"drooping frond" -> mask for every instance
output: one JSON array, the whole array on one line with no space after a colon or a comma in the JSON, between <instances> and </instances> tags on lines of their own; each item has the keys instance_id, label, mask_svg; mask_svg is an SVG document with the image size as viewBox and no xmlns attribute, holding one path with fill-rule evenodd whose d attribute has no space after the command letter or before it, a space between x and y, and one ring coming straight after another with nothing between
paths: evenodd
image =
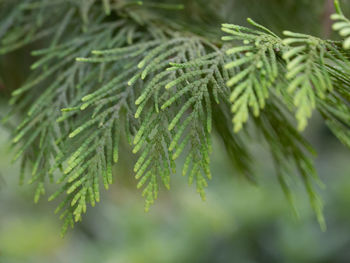
<instances>
[{"instance_id":1,"label":"drooping frond","mask_svg":"<svg viewBox=\"0 0 350 263\"><path fill-rule=\"evenodd\" d=\"M228 78L228 73L224 68L224 50L215 49L211 53L206 54L205 46L199 46L196 53L189 53L190 61L186 63L171 63L172 67L167 70L176 72L177 77L166 85L166 89L171 89L174 94L161 106L164 111L174 104L178 104L178 112L171 122L168 128L170 130L175 130L175 136L170 145L170 150L174 150L173 159L177 159L184 150L188 148L187 154L182 172L183 177L189 173L189 184L196 180L197 190L203 199L205 198L204 188L207 186L207 179L211 179L210 164L210 155L212 150L211 143L212 121L212 103L219 103L219 96L224 93L225 86L218 83L219 82L224 83Z\"/></svg>"},{"instance_id":2,"label":"drooping frond","mask_svg":"<svg viewBox=\"0 0 350 263\"><path fill-rule=\"evenodd\" d=\"M269 93L269 87L274 85L279 73L278 68L279 66L275 52L281 50L282 44L282 40L272 32L250 20L248 21L254 25L264 30L264 32L250 29L235 25L224 24L221 30L233 36L225 36L222 40L229 41L242 41L243 45L234 47L226 51L227 55L234 55L234 60L225 65L226 69L232 69L235 73L231 79L227 82L227 86L233 88L230 98L232 105L232 111L234 115L233 121L234 125L234 131L239 132L242 128L244 123L247 122L249 115L249 108L251 108L256 117L260 114L260 109L264 109Z\"/></svg>"},{"instance_id":3,"label":"drooping frond","mask_svg":"<svg viewBox=\"0 0 350 263\"><path fill-rule=\"evenodd\" d=\"M298 129L302 131L307 125L307 121L311 116L313 111L316 107L316 98L324 99L326 97L326 93L333 89L330 77L325 67L325 60L330 56L327 56L327 50L331 45L324 41L307 35L285 31L284 33L288 38L283 41L285 45L290 47L282 54L287 63L287 69L286 78L289 83L287 91L293 96L293 102L296 109L296 118L298 121Z\"/></svg>"},{"instance_id":4,"label":"drooping frond","mask_svg":"<svg viewBox=\"0 0 350 263\"><path fill-rule=\"evenodd\" d=\"M331 17L332 20L337 21L333 24L333 28L335 31L339 31L340 36L344 37L345 39L343 43L344 50L345 49L350 49L350 20L344 16L344 15L340 7L339 2L338 0L335 0L335 5L337 13L333 14Z\"/></svg>"},{"instance_id":5,"label":"drooping frond","mask_svg":"<svg viewBox=\"0 0 350 263\"><path fill-rule=\"evenodd\" d=\"M325 119L327 124L337 137L347 145L349 141L349 125L348 110L349 92L347 82L349 67L349 62L344 50L335 42L322 40L308 35L286 31L283 33L289 38L281 39L269 30L251 20L247 20L260 31L249 29L234 25L224 24L222 30L231 35L222 37L224 41L242 41L243 45L236 46L228 50L227 54L236 54L236 58L225 67L237 71L227 84L232 89L230 99L232 106L234 130L238 131L242 128L242 124L248 121L249 107L253 110L258 129L263 129L263 134L270 147L272 155L275 161L280 183L287 197L291 201L291 195L284 178L284 176L289 169L283 163L290 163L290 157L301 176L309 194L311 202L320 222L324 226L322 215L322 207L310 183L310 175L315 174L308 156L303 153L310 147L302 143L291 152L285 151L295 142L302 140L288 118L283 114L277 117L273 111L265 111L265 107L272 108L277 112L284 112L286 106L289 111L294 112L298 123L298 130L303 130L314 110L318 110ZM265 123L258 121L266 116L273 121L266 129ZM289 128L282 131L281 125Z\"/></svg>"},{"instance_id":6,"label":"drooping frond","mask_svg":"<svg viewBox=\"0 0 350 263\"><path fill-rule=\"evenodd\" d=\"M135 97L135 103L137 107L134 114L135 119L140 121L139 126L135 127L135 133L132 142L134 145L133 153L141 153L139 158L135 165L136 179L140 179L138 187L146 186L142 194L146 197L146 211L158 196L158 178L160 178L166 188L170 188L170 174L175 173L175 168L173 147L171 143L175 135L173 129L169 126L174 115L169 111L165 112L159 108L170 99L170 94L164 92L165 84L171 79L175 77L175 73L170 71L166 71L171 61L178 63L188 60L186 52L192 49L195 41L189 38L174 38L176 39L157 41L153 40L126 48L120 48L108 50L97 51L93 51L94 57L88 58L79 58L78 61L93 62L101 62L122 61L126 59L134 59L135 66L135 72L129 75L129 80L124 84L128 90L134 86L139 97ZM92 94L87 96L92 98L96 95Z\"/></svg>"},{"instance_id":7,"label":"drooping frond","mask_svg":"<svg viewBox=\"0 0 350 263\"><path fill-rule=\"evenodd\" d=\"M307 143L293 126L290 121L287 109L281 105L280 101L276 98L276 103L269 103L263 113L256 120L259 133L262 133L270 150L276 169L278 180L287 199L294 208L294 199L288 183L290 174L298 173L302 180L308 194L310 201L319 221L321 228L325 229L326 227L322 212L323 206L318 196L317 195L312 182L314 180L318 181L316 170L314 168L313 163L310 159L310 155L315 155L315 152L311 146ZM297 215L297 209L294 209L294 210Z\"/></svg>"}]
</instances>

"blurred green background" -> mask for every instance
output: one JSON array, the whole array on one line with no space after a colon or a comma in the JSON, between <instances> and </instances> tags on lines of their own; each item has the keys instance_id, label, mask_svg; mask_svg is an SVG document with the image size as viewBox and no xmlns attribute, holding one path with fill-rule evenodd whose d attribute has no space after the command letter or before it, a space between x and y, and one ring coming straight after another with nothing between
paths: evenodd
<instances>
[{"instance_id":1,"label":"blurred green background","mask_svg":"<svg viewBox=\"0 0 350 263\"><path fill-rule=\"evenodd\" d=\"M318 190L324 201L326 218L328 229L322 232L315 218L304 190L297 180L291 181L296 197L296 203L300 218L296 219L279 186L273 170L270 165L268 153L252 142L256 160L255 171L259 175L257 187L237 174L231 167L221 144L215 140L212 165L213 178L207 190L207 202L201 201L194 188L187 185L186 179L176 174L173 178L171 191L162 191L159 199L148 214L143 209L144 202L140 191L136 190L136 181L132 176L127 154L123 158L125 164L114 168L115 183L108 192L104 191L101 203L94 208L90 208L82 221L62 239L59 234L61 223L53 212L57 204L44 198L37 204L33 204L33 189L32 185L18 186L19 167L17 163L11 165L10 136L6 127L0 127L0 263L68 263L140 263L216 262L253 263L314 263L342 263L350 262L350 162L350 152L335 139L316 117L312 121L305 135L320 154L316 159L316 166L320 176L326 187ZM262 6L262 0L251 0L251 9L243 6L249 6L248 1L241 5L235 0L232 7L239 6L237 23L245 23L241 17L250 16L254 18L274 5L270 16L260 16L257 20L273 28L286 27L290 21L290 28L320 35L328 35L327 23L323 23L326 1L296 1L303 5L313 4L316 8L300 11L296 8L290 9L293 1L269 0L270 5ZM5 82L8 86L17 86L25 74L24 63L30 64L30 59L18 51L14 56L20 57L23 62L18 66L10 56L0 64L0 113L8 111L7 101L10 91L3 88L1 83ZM291 19L294 13L284 17L291 10L297 14L298 19ZM52 193L56 187L52 185L48 192ZM228 10L223 10L224 15L230 15ZM311 24L304 21L313 21Z\"/></svg>"},{"instance_id":2,"label":"blurred green background","mask_svg":"<svg viewBox=\"0 0 350 263\"><path fill-rule=\"evenodd\" d=\"M294 186L300 218L296 219L284 197L271 168L267 166L268 154L255 145L258 165L254 168L259 172L258 187L234 174L220 145L215 143L212 169L214 177L207 191L207 201L203 203L192 187L188 187L185 177L174 176L171 191L161 193L160 197L149 213L144 213L141 193L135 189L136 182L126 169L119 167L115 169L115 183L109 191L104 193L101 203L94 208L90 208L82 223L71 229L63 240L59 235L61 222L53 212L56 204L43 199L37 205L33 203L33 188L29 185L22 187L18 186L18 166L10 164L9 143L9 136L5 128L0 128L0 202L1 206L0 221L0 263L26 262L30 263L51 262L58 263L71 262L79 263L112 262L124 263L153 262L236 262L240 263L305 262L350 262L350 202L349 151L343 147L315 120L307 134L320 153L317 159L317 167L321 178L327 187L320 192L325 204L325 212L328 228L326 232L322 232L314 216L305 193L296 180Z\"/></svg>"}]
</instances>

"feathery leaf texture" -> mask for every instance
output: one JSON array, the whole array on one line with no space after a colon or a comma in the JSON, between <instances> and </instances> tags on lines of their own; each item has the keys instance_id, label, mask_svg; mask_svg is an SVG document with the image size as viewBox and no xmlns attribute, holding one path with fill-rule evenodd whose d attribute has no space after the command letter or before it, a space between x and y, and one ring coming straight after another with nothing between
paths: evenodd
<instances>
[{"instance_id":1,"label":"feathery leaf texture","mask_svg":"<svg viewBox=\"0 0 350 263\"><path fill-rule=\"evenodd\" d=\"M37 58L25 83L14 92L11 100L12 110L5 121L15 114L21 116L22 121L13 132L14 161L21 158L21 183L25 180L26 168L32 168L29 182L37 185L34 197L36 203L44 193L47 182L58 182L59 190L50 196L49 201L58 198L62 200L56 210L64 221L62 233L82 219L88 205L94 206L101 198L100 189L101 183L107 190L113 181L113 165L118 162L121 149L129 149L138 156L134 166L137 188L143 188L146 212L157 199L161 183L169 190L172 176L182 159L182 174L187 176L190 184L195 183L197 192L205 200L205 190L211 177L210 166L213 136L220 138L237 171L254 181L253 164L249 149L250 140L258 135L259 142L270 150L279 183L288 200L293 204L293 195L288 182L293 173L299 174L321 226L325 227L321 203L314 188L317 177L312 161L313 150L299 132L306 128L313 112L319 112L330 129L341 142L350 148L350 64L347 38L344 44L307 35L285 31L284 38L250 19L251 28L228 24L222 24L223 37L206 36L195 28L167 17L169 13L181 10L183 6L164 3L125 1L86 1L2 0L0 14L0 54L4 54L31 44L44 47L33 50L32 55ZM349 22L339 10L332 18L336 21L334 27L342 36L349 37Z\"/></svg>"},{"instance_id":2,"label":"feathery leaf texture","mask_svg":"<svg viewBox=\"0 0 350 263\"><path fill-rule=\"evenodd\" d=\"M341 35L345 39L343 43L343 48L346 49L350 49L350 20L344 16L344 15L340 7L339 1L337 0L335 2L335 6L337 13L333 14L332 13L331 19L335 21L336 21L333 25L333 30L338 31L339 31L340 37Z\"/></svg>"},{"instance_id":3,"label":"feathery leaf texture","mask_svg":"<svg viewBox=\"0 0 350 263\"><path fill-rule=\"evenodd\" d=\"M248 121L249 113L249 107L252 108L254 116L259 116L260 110L264 109L269 94L268 87L273 86L278 76L278 62L275 54L276 50L280 50L282 46L281 39L269 30L249 19L248 21L255 26L265 31L263 32L249 29L234 25L226 24L222 25L222 30L233 36L226 36L222 39L226 41L230 40L243 41L243 45L234 47L226 51L227 55L235 55L235 59L231 62L225 65L226 69L231 69L235 70L235 74L227 83L227 87L234 87L230 97L232 104L232 112L234 116L233 120L235 132L239 132L242 128L244 123Z\"/></svg>"}]
</instances>

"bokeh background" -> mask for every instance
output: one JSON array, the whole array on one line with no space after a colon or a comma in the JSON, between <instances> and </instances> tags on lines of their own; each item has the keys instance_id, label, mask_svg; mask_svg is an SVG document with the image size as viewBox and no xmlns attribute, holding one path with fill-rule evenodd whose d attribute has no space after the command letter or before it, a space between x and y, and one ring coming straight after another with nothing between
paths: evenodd
<instances>
[{"instance_id":1,"label":"bokeh background","mask_svg":"<svg viewBox=\"0 0 350 263\"><path fill-rule=\"evenodd\" d=\"M207 190L207 201L203 203L193 187L187 186L187 180L179 175L173 177L171 191L162 191L159 199L149 212L145 213L143 208L144 202L140 191L136 190L136 182L131 173L132 161L130 152L125 151L122 163L114 168L115 182L109 191L103 193L101 203L94 208L90 208L82 221L62 239L59 234L61 223L53 212L57 204L42 197L38 204L33 204L33 189L32 185L18 186L19 168L17 163L12 164L11 159L9 127L0 125L0 263L71 263L149 263L207 262L262 263L305 263L345 263L350 261L350 151L340 144L323 125L316 115L305 134L319 154L315 160L320 177L325 186L317 189L324 201L327 230L322 232L315 218L304 190L296 178L292 182L300 218L295 217L281 190L269 161L269 154L260 146L252 142L256 160L254 168L257 175L257 186L250 183L232 168L220 142L215 139L212 163L213 178ZM328 37L332 36L328 16L332 11L331 1L321 0L274 0L218 1L198 0L182 2L192 5L207 5L207 9L220 7L219 3L226 7L221 10L222 16L231 22L245 24L244 18L249 16L278 32L286 29ZM32 60L23 49L0 59L0 115L9 111L8 101L10 91L20 85ZM343 1L345 11L350 17L349 4ZM46 191L51 193L57 188L53 185ZM17 124L15 120L8 125Z\"/></svg>"}]
</instances>

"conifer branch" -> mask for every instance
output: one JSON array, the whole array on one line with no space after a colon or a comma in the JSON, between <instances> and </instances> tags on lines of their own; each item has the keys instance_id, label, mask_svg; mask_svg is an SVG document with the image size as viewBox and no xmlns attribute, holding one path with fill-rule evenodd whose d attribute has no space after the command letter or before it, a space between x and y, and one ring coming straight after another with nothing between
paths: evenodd
<instances>
[{"instance_id":1,"label":"conifer branch","mask_svg":"<svg viewBox=\"0 0 350 263\"><path fill-rule=\"evenodd\" d=\"M22 121L13 132L14 160L21 158L21 182L25 180L25 169L31 167L30 183L36 183L35 202L44 194L46 183L56 181L61 188L48 199L62 198L56 212L62 211L63 233L75 222L80 221L89 204L93 206L100 201L100 184L107 189L113 181L113 165L118 162L120 150L128 142L137 159L134 165L135 176L146 200L145 210L158 198L160 184L170 189L171 177L175 173L179 158L183 159L182 174L187 175L190 184L195 182L197 190L204 200L207 181L211 179L210 164L213 135L220 137L232 162L239 172L254 180L252 165L248 144L254 135L259 134L260 142L269 149L276 168L277 178L288 200L293 203L292 191L288 184L288 175L296 173L300 175L321 226L325 226L320 202L314 189L317 176L312 161L313 150L301 135L313 113L319 112L330 129L346 146L350 147L350 69L348 37L349 22L336 4L338 14L332 16L334 27L346 39L343 45L338 42L317 38L309 35L284 31L284 38L252 20L247 20L254 29L230 24L221 25L225 36L214 39L211 33L201 33L193 26L176 20L170 21L166 12L183 9L181 5L136 1L66 1L2 0L3 7L0 11L0 55L34 43L42 47L31 52L38 59L31 67L31 75L22 86L14 91L10 102L13 110L6 119L16 114L22 116Z\"/></svg>"}]
</instances>

